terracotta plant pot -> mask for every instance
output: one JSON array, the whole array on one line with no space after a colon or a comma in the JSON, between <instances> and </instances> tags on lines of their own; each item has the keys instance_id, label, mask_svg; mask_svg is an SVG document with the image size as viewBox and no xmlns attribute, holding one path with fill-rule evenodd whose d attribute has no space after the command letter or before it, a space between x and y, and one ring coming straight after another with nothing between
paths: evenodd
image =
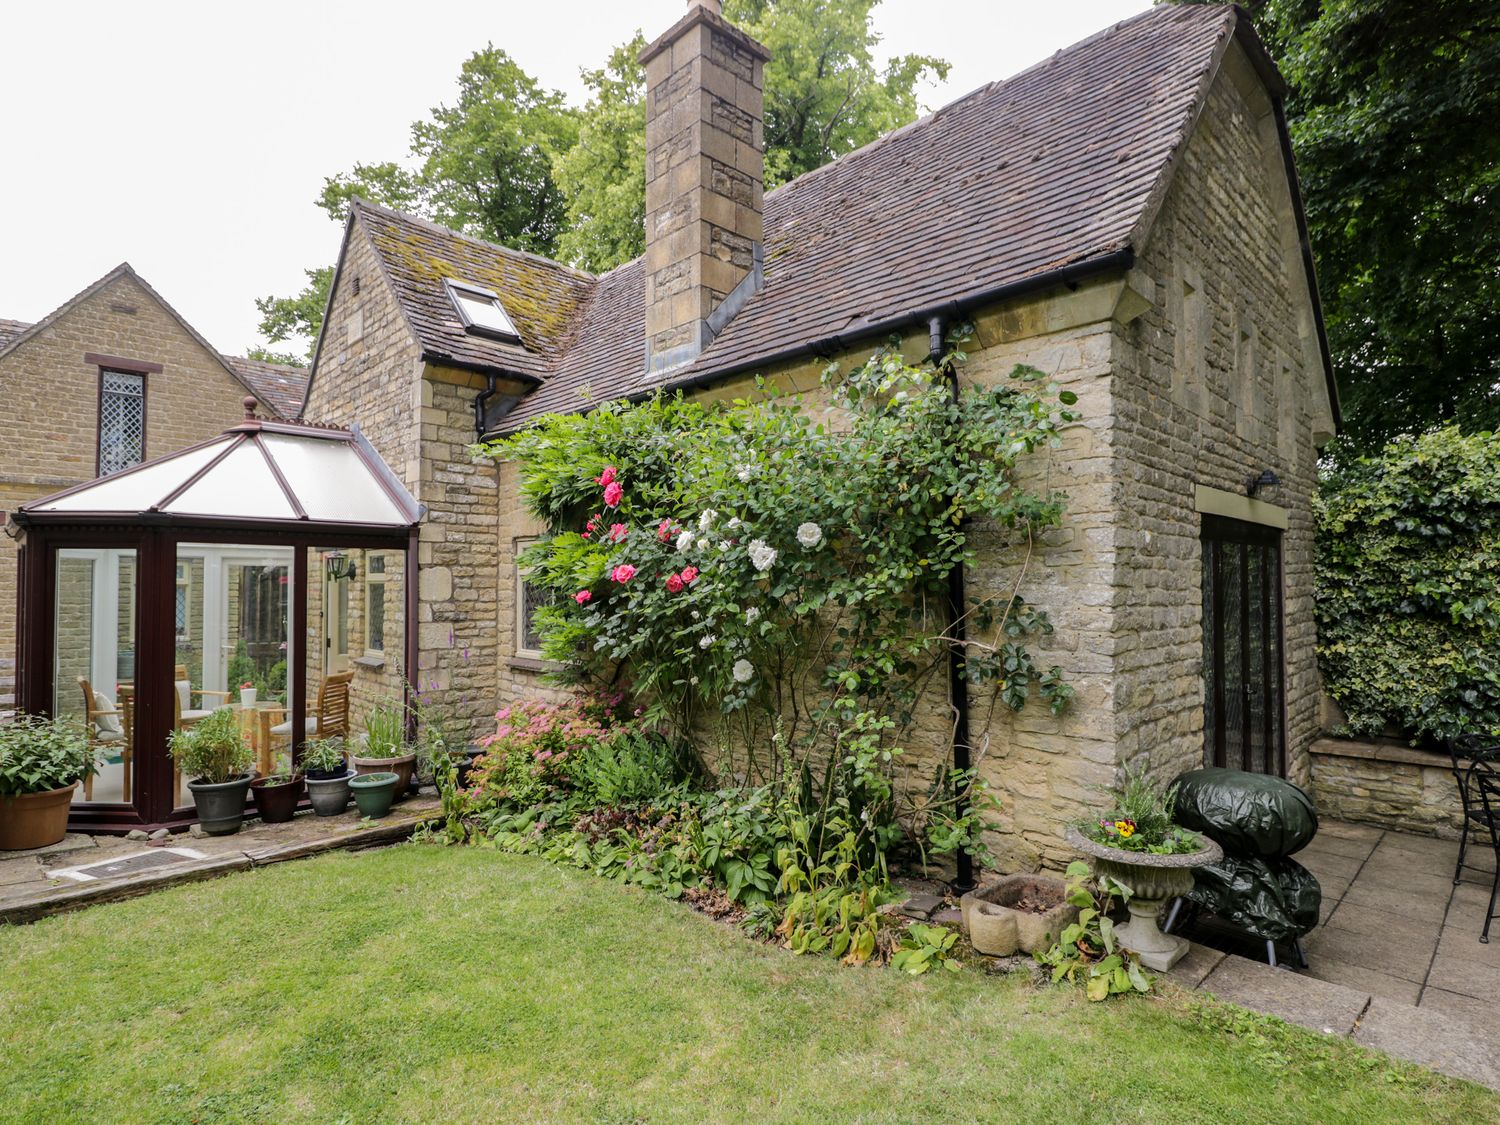
<instances>
[{"instance_id":1,"label":"terracotta plant pot","mask_svg":"<svg viewBox=\"0 0 1500 1125\"><path fill-rule=\"evenodd\" d=\"M77 782L64 787L44 792L8 797L0 797L0 850L20 850L44 847L60 842L65 837L70 806Z\"/></svg>"},{"instance_id":2,"label":"terracotta plant pot","mask_svg":"<svg viewBox=\"0 0 1500 1125\"><path fill-rule=\"evenodd\" d=\"M237 833L242 826L247 792L253 775L247 774L242 777L223 783L212 784L196 780L188 781L187 786L193 796L200 824L207 835L225 835Z\"/></svg>"},{"instance_id":3,"label":"terracotta plant pot","mask_svg":"<svg viewBox=\"0 0 1500 1125\"><path fill-rule=\"evenodd\" d=\"M358 809L362 816L374 819L380 818L388 814L398 789L399 777L394 771L384 771L359 775L350 779L349 785Z\"/></svg>"},{"instance_id":4,"label":"terracotta plant pot","mask_svg":"<svg viewBox=\"0 0 1500 1125\"><path fill-rule=\"evenodd\" d=\"M296 807L304 792L303 778L298 776L289 780L274 782L265 778L257 779L251 783L251 794L260 818L264 823L282 823L291 821L295 815Z\"/></svg>"},{"instance_id":5,"label":"terracotta plant pot","mask_svg":"<svg viewBox=\"0 0 1500 1125\"><path fill-rule=\"evenodd\" d=\"M388 772L394 773L398 779L395 792L398 797L405 794L410 786L417 756L413 753L397 757L387 758L366 758L355 755L350 759L357 776Z\"/></svg>"}]
</instances>

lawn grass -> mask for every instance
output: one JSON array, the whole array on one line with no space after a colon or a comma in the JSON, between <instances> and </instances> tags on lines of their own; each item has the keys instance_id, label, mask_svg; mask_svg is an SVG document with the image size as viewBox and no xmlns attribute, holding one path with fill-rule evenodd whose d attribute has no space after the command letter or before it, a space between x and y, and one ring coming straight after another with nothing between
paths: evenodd
<instances>
[{"instance_id":1,"label":"lawn grass","mask_svg":"<svg viewBox=\"0 0 1500 1125\"><path fill-rule=\"evenodd\" d=\"M681 905L538 860L473 849L406 846L290 863L0 931L0 1120L49 1122L676 1120L1143 1122L1428 1122L1497 1120L1500 1101L1489 1092L1172 990L1166 996L1090 1005L1073 989L1043 989L969 970L914 979L892 971L847 968L755 943Z\"/></svg>"}]
</instances>

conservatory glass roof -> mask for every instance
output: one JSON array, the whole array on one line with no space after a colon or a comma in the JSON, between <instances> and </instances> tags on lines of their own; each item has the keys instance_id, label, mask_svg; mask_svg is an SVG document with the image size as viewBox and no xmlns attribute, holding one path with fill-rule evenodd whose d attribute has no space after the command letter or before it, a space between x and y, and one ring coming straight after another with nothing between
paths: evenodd
<instances>
[{"instance_id":1,"label":"conservatory glass roof","mask_svg":"<svg viewBox=\"0 0 1500 1125\"><path fill-rule=\"evenodd\" d=\"M251 419L209 441L29 503L16 512L20 523L40 517L43 521L167 517L187 521L350 525L369 528L410 528L420 521L423 510L359 431Z\"/></svg>"}]
</instances>

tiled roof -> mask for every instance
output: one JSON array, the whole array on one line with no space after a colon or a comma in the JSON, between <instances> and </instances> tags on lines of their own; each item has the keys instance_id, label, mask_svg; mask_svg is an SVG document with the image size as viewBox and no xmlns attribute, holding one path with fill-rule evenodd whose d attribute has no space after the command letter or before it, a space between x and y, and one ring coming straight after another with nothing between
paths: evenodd
<instances>
[{"instance_id":1,"label":"tiled roof","mask_svg":"<svg viewBox=\"0 0 1500 1125\"><path fill-rule=\"evenodd\" d=\"M310 371L307 367L285 365L236 356L224 356L226 361L250 388L262 405L269 407L278 417L288 420L296 419L301 410Z\"/></svg>"},{"instance_id":2,"label":"tiled roof","mask_svg":"<svg viewBox=\"0 0 1500 1125\"><path fill-rule=\"evenodd\" d=\"M22 332L31 327L30 323L9 319L0 318L0 348Z\"/></svg>"},{"instance_id":3,"label":"tiled roof","mask_svg":"<svg viewBox=\"0 0 1500 1125\"><path fill-rule=\"evenodd\" d=\"M538 256L472 239L430 222L359 201L354 205L426 358L466 366L501 370L541 380L561 350L578 308L596 283L592 276ZM466 333L443 283L448 279L475 284L496 292L523 342L517 345Z\"/></svg>"},{"instance_id":4,"label":"tiled roof","mask_svg":"<svg viewBox=\"0 0 1500 1125\"><path fill-rule=\"evenodd\" d=\"M659 384L670 386L746 369L771 357L870 335L923 310L979 298L1134 249L1159 204L1173 156L1190 132L1212 71L1239 18L1230 6L1162 5L1104 31L1009 79L996 82L770 193L765 200L765 283L702 354ZM644 372L644 262L639 258L597 278L368 207L387 268L424 344L437 335L452 349L543 380L501 424L507 431L544 412L577 410L590 402L652 390ZM464 336L440 286L450 255L460 255L471 277L499 292L526 342L525 351ZM397 231L412 231L418 246L399 245Z\"/></svg>"}]
</instances>

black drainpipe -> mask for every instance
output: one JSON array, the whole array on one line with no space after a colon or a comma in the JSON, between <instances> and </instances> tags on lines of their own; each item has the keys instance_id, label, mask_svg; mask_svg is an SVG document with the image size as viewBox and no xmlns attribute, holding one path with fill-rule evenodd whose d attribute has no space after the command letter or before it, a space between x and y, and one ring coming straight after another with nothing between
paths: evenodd
<instances>
[{"instance_id":1,"label":"black drainpipe","mask_svg":"<svg viewBox=\"0 0 1500 1125\"><path fill-rule=\"evenodd\" d=\"M955 769L966 770L971 767L970 719L965 660L966 627L965 622L966 593L964 567L960 562L949 572L948 580L949 690L955 712L954 725L953 762ZM945 323L942 316L936 315L929 319L929 359L941 371L944 352ZM956 856L956 878L953 890L963 894L974 888L972 857L961 848ZM954 403L958 403L960 392L956 366L950 365L945 373ZM959 792L959 814L966 815L970 810L968 787Z\"/></svg>"},{"instance_id":2,"label":"black drainpipe","mask_svg":"<svg viewBox=\"0 0 1500 1125\"><path fill-rule=\"evenodd\" d=\"M485 390L478 393L473 401L473 407L477 440L483 441L486 431L485 408L489 400L496 392L496 377L492 374L486 375L487 385Z\"/></svg>"}]
</instances>

